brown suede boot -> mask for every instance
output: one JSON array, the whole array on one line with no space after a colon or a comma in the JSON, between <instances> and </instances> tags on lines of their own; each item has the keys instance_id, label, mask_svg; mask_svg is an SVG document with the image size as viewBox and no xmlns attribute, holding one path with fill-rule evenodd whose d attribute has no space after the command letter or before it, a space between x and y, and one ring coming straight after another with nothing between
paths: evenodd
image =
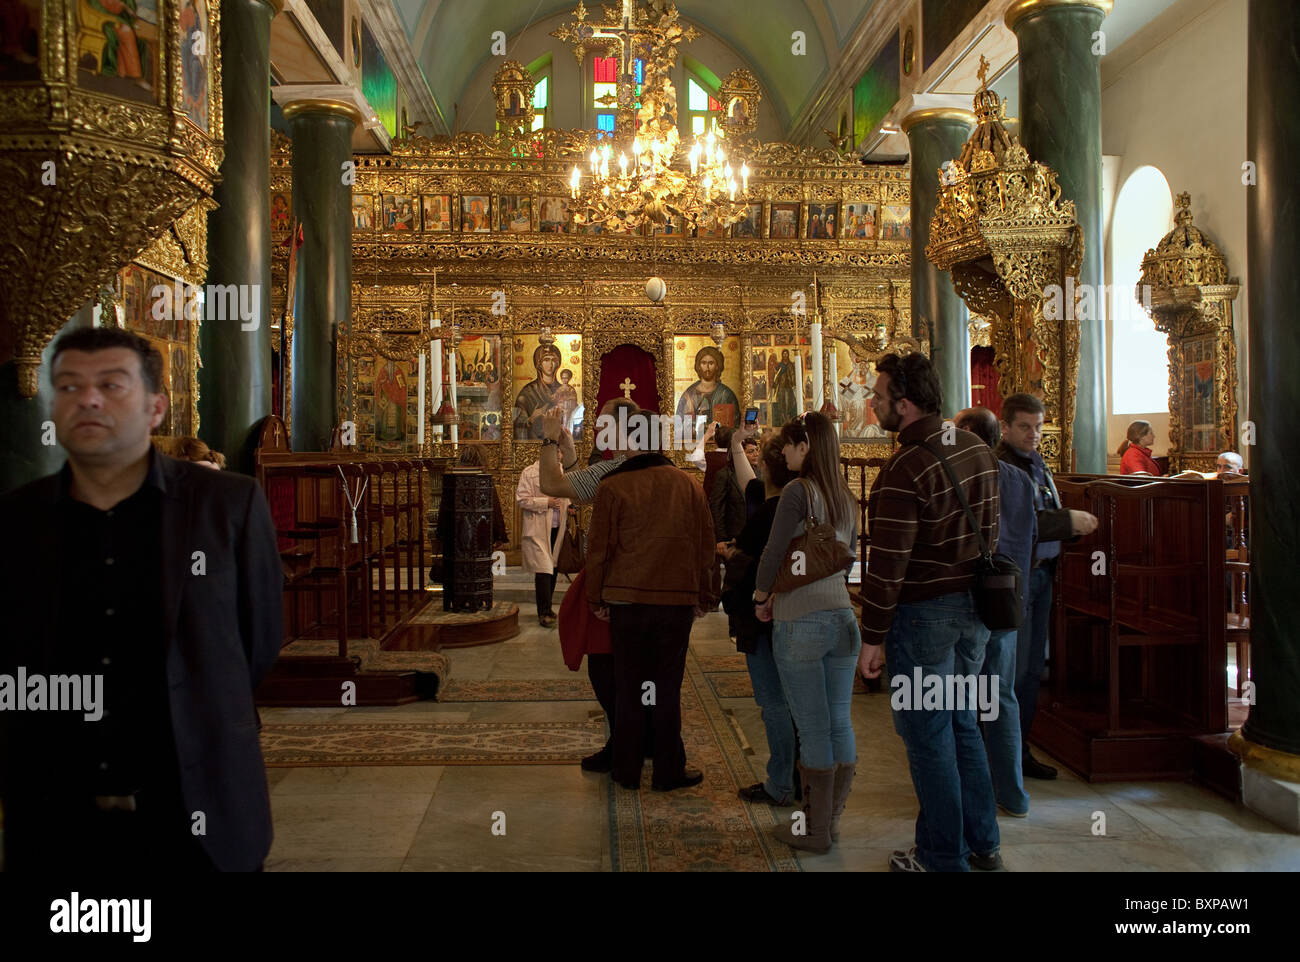
<instances>
[{"instance_id":1,"label":"brown suede boot","mask_svg":"<svg viewBox=\"0 0 1300 962\"><path fill-rule=\"evenodd\" d=\"M856 763L839 763L835 766L834 773L832 807L829 825L829 834L832 842L838 842L839 836L840 817L845 809L847 800L856 771Z\"/></svg>"},{"instance_id":2,"label":"brown suede boot","mask_svg":"<svg viewBox=\"0 0 1300 962\"><path fill-rule=\"evenodd\" d=\"M771 832L772 837L794 848L819 854L828 852L832 845L829 830L835 774L835 768L819 769L807 768L800 764L803 795L803 834L796 835L793 831L794 821L779 825Z\"/></svg>"}]
</instances>

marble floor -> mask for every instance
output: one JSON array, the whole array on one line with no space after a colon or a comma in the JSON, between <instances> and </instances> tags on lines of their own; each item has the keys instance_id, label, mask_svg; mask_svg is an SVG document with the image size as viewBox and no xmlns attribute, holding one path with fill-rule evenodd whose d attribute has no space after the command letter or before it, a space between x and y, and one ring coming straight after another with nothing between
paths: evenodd
<instances>
[{"instance_id":1,"label":"marble floor","mask_svg":"<svg viewBox=\"0 0 1300 962\"><path fill-rule=\"evenodd\" d=\"M276 839L265 867L270 871L609 871L609 776L584 773L575 765L471 765L268 769ZM1062 767L1058 781L1029 783L1033 804L1028 819L999 816L1004 860L1009 871L1300 871L1300 838L1206 790L1189 783L1145 782L1089 785ZM890 850L911 844L916 806L902 742L893 730L887 697L855 694L853 710L859 757L858 775L843 820L840 843L827 855L799 857L804 871L884 871ZM575 677L562 662L556 631L538 627L531 602L531 581L513 569L502 585L502 595L520 603L521 635L504 643L449 652L454 679L502 681ZM416 704L392 708L262 709L264 723L316 721L583 721L600 709L592 702ZM757 707L749 698L723 698L754 754L749 758L757 781L766 761L765 735ZM697 655L731 655L724 614L714 613L697 622L690 645ZM1105 835L1093 835L1098 813L1105 814Z\"/></svg>"}]
</instances>

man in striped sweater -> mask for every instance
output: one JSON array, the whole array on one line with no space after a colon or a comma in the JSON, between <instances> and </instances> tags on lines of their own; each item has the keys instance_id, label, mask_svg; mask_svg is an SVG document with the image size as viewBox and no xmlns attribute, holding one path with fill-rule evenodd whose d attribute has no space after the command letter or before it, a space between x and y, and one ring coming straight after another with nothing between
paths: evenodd
<instances>
[{"instance_id":1,"label":"man in striped sweater","mask_svg":"<svg viewBox=\"0 0 1300 962\"><path fill-rule=\"evenodd\" d=\"M920 805L914 848L892 855L889 868L895 871L963 871L1001 868L1000 843L992 783L973 702L956 679L978 676L990 632L977 615L973 593L980 544L946 472L928 443L947 459L989 546L998 541L998 468L992 452L983 440L940 419L941 392L934 368L923 354L890 355L877 362L878 377L871 404L883 429L898 432L899 450L879 472L868 498L870 553L863 582L860 668L866 675L880 671L883 653L889 665L895 726L906 746L914 786Z\"/></svg>"}]
</instances>

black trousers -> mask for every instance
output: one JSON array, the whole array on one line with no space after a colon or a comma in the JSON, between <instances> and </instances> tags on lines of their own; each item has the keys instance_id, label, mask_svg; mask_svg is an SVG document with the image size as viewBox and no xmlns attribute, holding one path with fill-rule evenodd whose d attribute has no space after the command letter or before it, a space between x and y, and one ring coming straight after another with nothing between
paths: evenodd
<instances>
[{"instance_id":1,"label":"black trousers","mask_svg":"<svg viewBox=\"0 0 1300 962\"><path fill-rule=\"evenodd\" d=\"M537 611L539 617L546 615L553 615L552 600L554 588L557 582L557 573L553 572L549 574L541 573L535 573L535 591Z\"/></svg>"},{"instance_id":2,"label":"black trousers","mask_svg":"<svg viewBox=\"0 0 1300 962\"><path fill-rule=\"evenodd\" d=\"M612 752L616 727L616 690L614 668L614 657L612 653L598 654L588 653L587 658L588 676L599 703L606 714L610 735L605 747ZM643 722L642 757L653 755L654 736L653 717L650 707L638 706Z\"/></svg>"},{"instance_id":3,"label":"black trousers","mask_svg":"<svg viewBox=\"0 0 1300 962\"><path fill-rule=\"evenodd\" d=\"M653 682L652 714L654 731L654 782L670 782L680 777L685 769L685 752L681 737L681 715L680 694L694 612L692 606L627 605L610 605L612 650L614 659L615 691L613 778L626 785L639 784L643 759L641 739L643 732L640 708L649 697L646 682Z\"/></svg>"}]
</instances>

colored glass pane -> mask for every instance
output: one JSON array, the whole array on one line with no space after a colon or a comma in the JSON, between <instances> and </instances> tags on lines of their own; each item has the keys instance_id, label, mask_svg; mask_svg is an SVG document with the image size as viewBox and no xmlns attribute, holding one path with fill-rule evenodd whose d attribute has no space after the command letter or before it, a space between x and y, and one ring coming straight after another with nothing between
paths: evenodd
<instances>
[{"instance_id":1,"label":"colored glass pane","mask_svg":"<svg viewBox=\"0 0 1300 962\"><path fill-rule=\"evenodd\" d=\"M534 131L542 129L545 125L546 121L545 113L539 110L535 115L532 128Z\"/></svg>"},{"instance_id":2,"label":"colored glass pane","mask_svg":"<svg viewBox=\"0 0 1300 962\"><path fill-rule=\"evenodd\" d=\"M708 110L711 112L721 112L722 107L719 101L710 96L708 99Z\"/></svg>"},{"instance_id":3,"label":"colored glass pane","mask_svg":"<svg viewBox=\"0 0 1300 962\"><path fill-rule=\"evenodd\" d=\"M616 58L608 57L596 57L594 61L594 71L593 78L596 83L617 83L617 76L618 62Z\"/></svg>"},{"instance_id":4,"label":"colored glass pane","mask_svg":"<svg viewBox=\"0 0 1300 962\"><path fill-rule=\"evenodd\" d=\"M615 129L615 115L611 113L601 113L596 116L598 130L612 133Z\"/></svg>"},{"instance_id":5,"label":"colored glass pane","mask_svg":"<svg viewBox=\"0 0 1300 962\"><path fill-rule=\"evenodd\" d=\"M536 83L534 90L533 105L536 110L544 110L548 105L548 94L549 78L544 77Z\"/></svg>"},{"instance_id":6,"label":"colored glass pane","mask_svg":"<svg viewBox=\"0 0 1300 962\"><path fill-rule=\"evenodd\" d=\"M607 95L617 98L617 85L613 83L595 83L593 86L593 103L599 103L600 99Z\"/></svg>"},{"instance_id":7,"label":"colored glass pane","mask_svg":"<svg viewBox=\"0 0 1300 962\"><path fill-rule=\"evenodd\" d=\"M704 116L698 114L691 117L692 131L693 135L702 135L705 131L705 120Z\"/></svg>"}]
</instances>

